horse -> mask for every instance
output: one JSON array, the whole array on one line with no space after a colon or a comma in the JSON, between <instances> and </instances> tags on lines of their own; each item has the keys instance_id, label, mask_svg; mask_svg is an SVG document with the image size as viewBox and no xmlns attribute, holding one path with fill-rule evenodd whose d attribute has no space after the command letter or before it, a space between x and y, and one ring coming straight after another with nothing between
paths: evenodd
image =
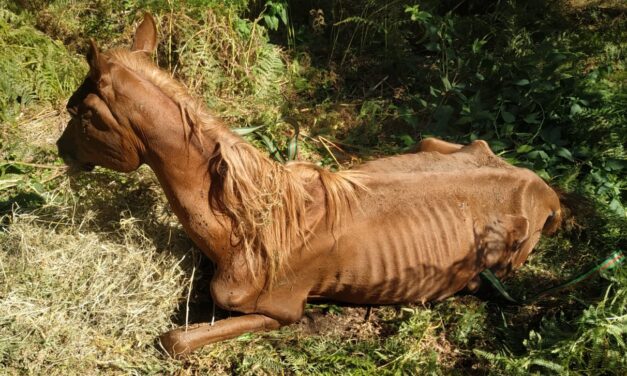
<instances>
[{"instance_id":1,"label":"horse","mask_svg":"<svg viewBox=\"0 0 627 376\"><path fill-rule=\"evenodd\" d=\"M476 289L481 271L488 269L503 278L525 261L543 233L552 234L559 226L562 217L557 193L532 171L510 165L492 152L486 141L477 140L466 146L432 138L420 141L417 152L372 160L350 170L332 172L308 162L276 163L234 133L189 93L185 87L155 65L150 57L157 45L157 30L154 18L147 12L137 29L130 49L119 48L101 52L92 40L86 55L90 73L68 101L67 108L71 118L57 143L59 154L69 166L88 172L96 166L129 173L145 163L154 171L172 209L188 235L216 267L209 288L216 306L242 314L207 324L197 324L172 330L160 336L162 346L172 357L185 355L204 345L251 332L273 330L300 320L307 301L320 299L359 305L383 305L442 300L464 289Z\"/></svg>"}]
</instances>

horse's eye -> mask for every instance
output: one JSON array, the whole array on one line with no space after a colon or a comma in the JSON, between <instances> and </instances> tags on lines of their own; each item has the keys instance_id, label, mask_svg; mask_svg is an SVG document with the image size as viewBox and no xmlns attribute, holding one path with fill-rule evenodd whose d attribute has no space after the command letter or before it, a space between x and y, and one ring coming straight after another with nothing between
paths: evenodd
<instances>
[{"instance_id":1,"label":"horse's eye","mask_svg":"<svg viewBox=\"0 0 627 376\"><path fill-rule=\"evenodd\" d=\"M82 113L80 117L80 122L83 128L83 132L85 132L91 122L92 113L89 111L86 112Z\"/></svg>"}]
</instances>

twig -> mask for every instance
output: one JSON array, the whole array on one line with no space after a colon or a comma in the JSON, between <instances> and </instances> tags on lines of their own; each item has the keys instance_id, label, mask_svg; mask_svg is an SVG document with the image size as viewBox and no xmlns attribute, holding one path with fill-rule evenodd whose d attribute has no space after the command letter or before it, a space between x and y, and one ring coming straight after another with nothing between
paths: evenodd
<instances>
[{"instance_id":1,"label":"twig","mask_svg":"<svg viewBox=\"0 0 627 376\"><path fill-rule=\"evenodd\" d=\"M341 145L345 147L362 151L369 150L368 148L361 146L350 144L336 140L332 141L328 139L323 137L324 139L330 143L340 151L344 153L351 154L338 147L337 145ZM323 136L319 136L317 137L321 137ZM355 155L350 155L353 156Z\"/></svg>"},{"instance_id":2,"label":"twig","mask_svg":"<svg viewBox=\"0 0 627 376\"><path fill-rule=\"evenodd\" d=\"M365 317L364 316L364 321L367 322L369 321L371 316L372 306L368 306L366 310Z\"/></svg>"},{"instance_id":3,"label":"twig","mask_svg":"<svg viewBox=\"0 0 627 376\"><path fill-rule=\"evenodd\" d=\"M7 274L3 265L2 260L1 258L0 261L0 272L1 270L3 277L4 282L5 280L5 286L8 287L8 279Z\"/></svg>"},{"instance_id":4,"label":"twig","mask_svg":"<svg viewBox=\"0 0 627 376\"><path fill-rule=\"evenodd\" d=\"M339 162L334 155L325 142L323 137L322 136L318 136L319 140L328 152L330 156L331 156L339 168L341 168L341 166Z\"/></svg>"},{"instance_id":5,"label":"twig","mask_svg":"<svg viewBox=\"0 0 627 376\"><path fill-rule=\"evenodd\" d=\"M215 309L216 307L215 302L212 298L212 317L210 325L213 326L214 326L215 320Z\"/></svg>"},{"instance_id":6,"label":"twig","mask_svg":"<svg viewBox=\"0 0 627 376\"><path fill-rule=\"evenodd\" d=\"M61 115L62 113L56 109L44 108L36 114L31 115L26 118L25 120L18 123L20 126L23 125L33 122L38 122L46 119L55 117Z\"/></svg>"},{"instance_id":7,"label":"twig","mask_svg":"<svg viewBox=\"0 0 627 376\"><path fill-rule=\"evenodd\" d=\"M44 184L56 179L60 177L65 176L65 173L57 173L52 176L48 178L41 181L41 184Z\"/></svg>"},{"instance_id":8,"label":"twig","mask_svg":"<svg viewBox=\"0 0 627 376\"><path fill-rule=\"evenodd\" d=\"M368 90L367 94L371 94L372 93L381 85L389 78L389 75L387 75L382 79L378 82L378 83Z\"/></svg>"},{"instance_id":9,"label":"twig","mask_svg":"<svg viewBox=\"0 0 627 376\"><path fill-rule=\"evenodd\" d=\"M61 166L42 164L30 163L26 162L16 161L0 161L0 164L14 164L32 167L42 168L55 169L64 169L67 167L65 166Z\"/></svg>"},{"instance_id":10,"label":"twig","mask_svg":"<svg viewBox=\"0 0 627 376\"><path fill-rule=\"evenodd\" d=\"M189 315L189 304L191 296L191 292L193 287L193 283L195 272L195 266L193 266L192 273L190 280L190 282L186 303L185 327L185 331L186 333L188 329Z\"/></svg>"},{"instance_id":11,"label":"twig","mask_svg":"<svg viewBox=\"0 0 627 376\"><path fill-rule=\"evenodd\" d=\"M215 312L216 308L215 299L212 295L212 318L210 324L212 326L214 325L215 321ZM215 264L212 263L212 274L215 274Z\"/></svg>"}]
</instances>

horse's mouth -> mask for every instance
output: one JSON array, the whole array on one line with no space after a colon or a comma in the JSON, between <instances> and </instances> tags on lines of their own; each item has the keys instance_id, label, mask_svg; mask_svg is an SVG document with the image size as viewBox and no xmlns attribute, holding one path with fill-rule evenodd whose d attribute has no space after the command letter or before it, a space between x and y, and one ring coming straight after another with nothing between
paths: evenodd
<instances>
[{"instance_id":1,"label":"horse's mouth","mask_svg":"<svg viewBox=\"0 0 627 376\"><path fill-rule=\"evenodd\" d=\"M67 170L70 175L74 175L78 174L82 172L91 172L95 167L95 165L90 163L81 163L77 161L70 158L64 158L64 161L68 168Z\"/></svg>"}]
</instances>

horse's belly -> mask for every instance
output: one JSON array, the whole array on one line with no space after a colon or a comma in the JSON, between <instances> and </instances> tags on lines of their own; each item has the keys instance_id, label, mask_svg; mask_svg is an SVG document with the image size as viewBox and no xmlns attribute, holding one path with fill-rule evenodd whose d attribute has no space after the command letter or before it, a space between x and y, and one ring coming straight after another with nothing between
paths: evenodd
<instances>
[{"instance_id":1,"label":"horse's belly","mask_svg":"<svg viewBox=\"0 0 627 376\"><path fill-rule=\"evenodd\" d=\"M333 264L329 269L336 269L334 275L322 284L317 295L336 300L353 303L386 304L437 299L450 295L464 287L472 276L466 264L474 262L473 222L465 203L455 203L451 202L435 208L428 204L404 208L404 213L393 213L366 221L360 226L353 227L351 233L339 238Z\"/></svg>"}]
</instances>

